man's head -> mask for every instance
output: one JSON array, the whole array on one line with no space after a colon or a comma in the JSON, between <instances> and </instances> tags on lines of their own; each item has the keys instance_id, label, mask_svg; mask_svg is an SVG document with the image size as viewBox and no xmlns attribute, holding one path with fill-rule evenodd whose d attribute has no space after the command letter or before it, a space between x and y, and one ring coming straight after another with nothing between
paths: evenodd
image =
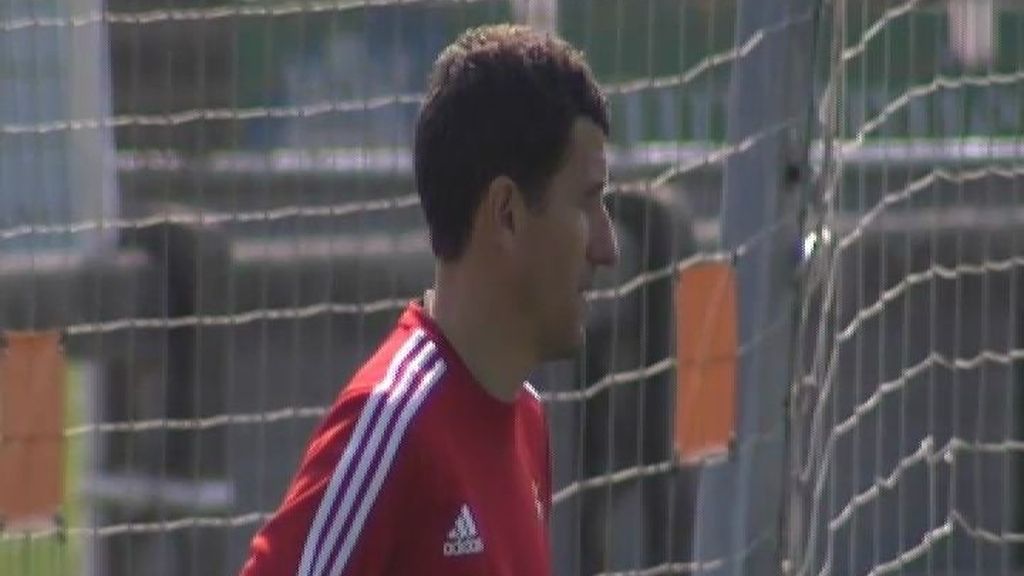
<instances>
[{"instance_id":1,"label":"man's head","mask_svg":"<svg viewBox=\"0 0 1024 576\"><path fill-rule=\"evenodd\" d=\"M444 51L435 64L425 102L416 127L415 158L416 184L430 231L432 247L442 266L459 266L468 256L478 255L479 269L508 287L505 302L514 310L542 358L561 357L575 350L581 338L583 311L582 291L589 286L595 267L614 264L616 253L614 235L601 198L608 177L604 146L609 127L607 104L581 54L557 38L536 33L527 28L502 25L469 30Z\"/></svg>"}]
</instances>

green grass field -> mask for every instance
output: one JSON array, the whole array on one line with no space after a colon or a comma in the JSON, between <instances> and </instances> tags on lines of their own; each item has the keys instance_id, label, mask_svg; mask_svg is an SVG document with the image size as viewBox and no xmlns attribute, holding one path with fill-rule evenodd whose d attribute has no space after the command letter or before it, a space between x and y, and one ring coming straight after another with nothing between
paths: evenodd
<instances>
[{"instance_id":1,"label":"green grass field","mask_svg":"<svg viewBox=\"0 0 1024 576\"><path fill-rule=\"evenodd\" d=\"M71 576L81 574L81 543L78 538L53 536L35 538L4 533L0 545L0 576ZM82 525L82 506L78 498L81 476L84 470L84 447L85 437L79 436L68 440L65 446L65 476L64 503L62 509L65 526L78 527ZM72 364L68 370L65 419L67 428L83 423L85 406L81 371Z\"/></svg>"}]
</instances>

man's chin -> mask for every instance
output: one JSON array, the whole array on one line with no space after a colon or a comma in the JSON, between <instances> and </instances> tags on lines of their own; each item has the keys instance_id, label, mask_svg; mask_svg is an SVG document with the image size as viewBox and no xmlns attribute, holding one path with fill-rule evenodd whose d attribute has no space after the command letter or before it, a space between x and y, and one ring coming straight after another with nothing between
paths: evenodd
<instances>
[{"instance_id":1,"label":"man's chin","mask_svg":"<svg viewBox=\"0 0 1024 576\"><path fill-rule=\"evenodd\" d=\"M569 334L548 346L543 361L555 361L572 359L582 350L585 338L585 325L581 322L573 334Z\"/></svg>"}]
</instances>

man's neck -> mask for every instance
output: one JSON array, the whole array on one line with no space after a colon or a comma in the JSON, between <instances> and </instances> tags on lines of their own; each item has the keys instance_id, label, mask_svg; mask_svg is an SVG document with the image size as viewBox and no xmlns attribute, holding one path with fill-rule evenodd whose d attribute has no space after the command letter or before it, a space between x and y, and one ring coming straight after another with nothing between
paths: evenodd
<instances>
[{"instance_id":1,"label":"man's neck","mask_svg":"<svg viewBox=\"0 0 1024 576\"><path fill-rule=\"evenodd\" d=\"M521 343L516 325L505 317L508 310L492 300L493 291L484 290L479 287L471 290L457 279L444 277L439 273L434 290L428 290L424 298L425 312L432 317L479 384L492 396L502 401L509 402L515 399L522 387L522 383L534 364Z\"/></svg>"}]
</instances>

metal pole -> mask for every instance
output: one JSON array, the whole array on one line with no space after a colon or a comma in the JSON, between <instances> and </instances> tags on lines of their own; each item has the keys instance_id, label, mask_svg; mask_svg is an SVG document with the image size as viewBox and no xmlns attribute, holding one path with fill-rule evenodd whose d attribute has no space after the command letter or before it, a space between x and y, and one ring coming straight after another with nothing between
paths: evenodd
<instances>
[{"instance_id":1,"label":"metal pole","mask_svg":"<svg viewBox=\"0 0 1024 576\"><path fill-rule=\"evenodd\" d=\"M728 143L741 149L726 161L722 215L722 246L734 252L738 286L739 356L736 442L727 461L707 465L702 471L698 497L694 553L696 562L709 562L703 573L746 575L779 574L784 553L780 523L784 488L786 429L785 397L790 382L799 238L799 193L807 170L807 121L811 104L810 83L815 0L739 0L735 43L737 47L759 36L758 45L733 65L728 108Z\"/></svg>"}]
</instances>

